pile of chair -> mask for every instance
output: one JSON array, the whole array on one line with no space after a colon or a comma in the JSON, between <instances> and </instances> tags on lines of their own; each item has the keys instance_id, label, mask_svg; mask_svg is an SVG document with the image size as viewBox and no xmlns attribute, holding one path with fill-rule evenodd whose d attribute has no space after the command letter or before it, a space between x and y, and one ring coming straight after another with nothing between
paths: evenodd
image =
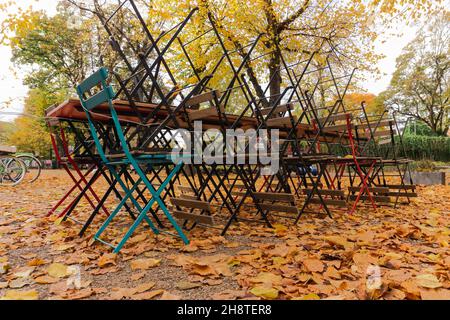
<instances>
[{"instance_id":1,"label":"pile of chair","mask_svg":"<svg viewBox=\"0 0 450 320\"><path fill-rule=\"evenodd\" d=\"M47 110L54 148L58 160L75 184L48 214L58 212L65 219L73 219L75 208L85 198L93 209L87 222L83 222L82 236L100 212L106 219L95 235L95 239L113 247L118 253L142 222L155 233L170 233L188 243L189 231L197 227L210 227L218 229L225 235L234 223L261 223L271 227L274 221L285 222L291 219L297 223L303 214L309 212L331 214L335 211L353 213L359 204L367 203L375 210L380 204L399 203L417 195L412 181L405 180L409 162L404 153L397 154L401 143L401 127L390 113L368 114L364 104L350 108L344 102L355 71L346 70L340 56L326 40L313 52L304 54L304 58L289 64L284 56L280 56L281 66L271 79L258 81L266 84L264 88L254 86L248 66L263 63L271 53L265 50L260 36L246 44L236 45L223 27L211 15L200 34L190 36L187 31L198 9L193 9L183 21L167 27L167 31L155 37L133 0L125 0L107 17L102 18L110 46L109 54L116 63L109 69L101 68L77 87L79 100L73 99ZM131 227L118 242L112 244L104 242L102 235L118 214L130 215ZM279 164L277 171L268 173L268 163L262 161L250 162L251 152L262 140L266 149ZM249 136L230 148L225 147L227 132L237 129L268 133L264 138ZM185 147L179 162L173 162L173 150L179 143L181 128L194 144ZM208 62L198 66L190 53L193 47L199 50L206 46L205 55L215 53ZM144 39L135 40L116 21L119 16L126 18L134 29L133 34L145 35ZM208 157L200 157L195 143L200 143L200 150L225 150L224 154L212 154ZM108 182L108 189L100 196L94 186L101 177ZM104 206L109 198L115 200L116 205L111 212ZM274 81L282 85L277 94L269 93ZM59 209L69 197L74 198L65 208ZM69 149L67 133L73 138ZM89 167L85 173L80 168L83 164ZM238 149L246 155L240 159ZM198 121L202 122L199 133Z\"/></svg>"}]
</instances>

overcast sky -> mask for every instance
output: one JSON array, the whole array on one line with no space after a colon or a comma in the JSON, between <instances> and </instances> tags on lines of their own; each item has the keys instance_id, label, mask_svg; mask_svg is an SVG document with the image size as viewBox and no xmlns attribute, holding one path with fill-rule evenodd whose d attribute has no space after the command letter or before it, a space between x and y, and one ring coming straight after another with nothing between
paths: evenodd
<instances>
[{"instance_id":1,"label":"overcast sky","mask_svg":"<svg viewBox=\"0 0 450 320\"><path fill-rule=\"evenodd\" d=\"M408 26L402 23L395 26L394 30L397 35L385 34L376 42L376 48L377 52L385 54L386 58L380 61L378 66L384 75L380 79L368 78L362 85L363 88L372 93L377 94L386 89L390 82L391 76L395 69L395 61L404 46L415 37L416 28ZM12 120L14 116L2 114L2 111L13 112L21 112L23 105L23 98L26 96L28 88L22 84L22 75L18 69L10 62L11 52L9 48L4 46L0 46L0 120ZM56 10L57 0L21 0L17 1L21 7L26 8L32 5L34 9L41 9L45 10L50 14L54 14ZM5 110L4 103L13 99L13 103ZM5 18L6 12L0 12L0 21ZM1 3L8 0L0 0Z\"/></svg>"}]
</instances>

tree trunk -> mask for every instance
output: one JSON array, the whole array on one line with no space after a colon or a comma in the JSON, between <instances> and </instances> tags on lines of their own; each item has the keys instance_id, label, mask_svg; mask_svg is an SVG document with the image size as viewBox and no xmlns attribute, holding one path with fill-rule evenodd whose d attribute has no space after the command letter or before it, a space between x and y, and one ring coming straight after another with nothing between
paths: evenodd
<instances>
[{"instance_id":1,"label":"tree trunk","mask_svg":"<svg viewBox=\"0 0 450 320\"><path fill-rule=\"evenodd\" d=\"M281 71L280 66L281 63L280 54L277 50L269 61L269 65L270 85L270 103L272 107L279 98L281 89L281 84L282 80L280 72Z\"/></svg>"}]
</instances>

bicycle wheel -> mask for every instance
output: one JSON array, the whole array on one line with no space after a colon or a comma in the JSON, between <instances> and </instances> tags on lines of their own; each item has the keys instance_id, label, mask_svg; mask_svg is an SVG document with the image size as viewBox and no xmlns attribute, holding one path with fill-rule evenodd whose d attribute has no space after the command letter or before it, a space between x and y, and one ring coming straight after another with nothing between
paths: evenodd
<instances>
[{"instance_id":1,"label":"bicycle wheel","mask_svg":"<svg viewBox=\"0 0 450 320\"><path fill-rule=\"evenodd\" d=\"M35 182L39 177L41 173L42 167L41 163L38 159L33 156L24 155L20 155L15 157L23 161L26 167L26 174L25 181L31 183Z\"/></svg>"},{"instance_id":2,"label":"bicycle wheel","mask_svg":"<svg viewBox=\"0 0 450 320\"><path fill-rule=\"evenodd\" d=\"M24 178L26 173L26 167L22 160L14 158L0 158L0 185L7 186L15 186L21 182Z\"/></svg>"}]
</instances>

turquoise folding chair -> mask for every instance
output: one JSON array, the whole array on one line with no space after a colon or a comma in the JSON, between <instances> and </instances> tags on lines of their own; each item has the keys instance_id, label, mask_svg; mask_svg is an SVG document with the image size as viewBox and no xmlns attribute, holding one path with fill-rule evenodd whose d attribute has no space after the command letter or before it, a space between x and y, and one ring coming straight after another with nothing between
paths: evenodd
<instances>
[{"instance_id":1,"label":"turquoise folding chair","mask_svg":"<svg viewBox=\"0 0 450 320\"><path fill-rule=\"evenodd\" d=\"M113 105L113 100L115 96L113 89L110 85L107 85L108 71L106 68L102 68L82 82L77 88L77 92L81 102L82 106L86 113L90 130L103 165L105 165L119 184L125 193L125 195L117 207L111 214L95 235L94 239L113 248L115 253L119 252L142 221L146 222L154 233L158 234L161 232L180 237L186 245L189 241L171 214L161 198L161 194L169 184L171 180L175 178L183 165L182 161L176 164L167 177L156 190L144 172L141 168L140 164L151 166L171 163L171 155L166 153L135 156L131 153L120 123L117 113ZM116 133L123 151L123 156L119 158L106 155L90 113L96 106L107 102L109 106L111 117L113 121ZM134 222L117 246L115 246L101 239L103 233L128 200L132 201L139 214ZM158 229L147 214L155 203L156 203L167 218L176 231L176 234L171 233ZM129 166L133 168L139 177L130 189L121 178L116 169L117 166ZM146 205L142 208L138 201L132 196L138 187L142 183L146 186L151 195L151 197ZM100 86L101 90L92 96L86 97L91 90Z\"/></svg>"}]
</instances>

